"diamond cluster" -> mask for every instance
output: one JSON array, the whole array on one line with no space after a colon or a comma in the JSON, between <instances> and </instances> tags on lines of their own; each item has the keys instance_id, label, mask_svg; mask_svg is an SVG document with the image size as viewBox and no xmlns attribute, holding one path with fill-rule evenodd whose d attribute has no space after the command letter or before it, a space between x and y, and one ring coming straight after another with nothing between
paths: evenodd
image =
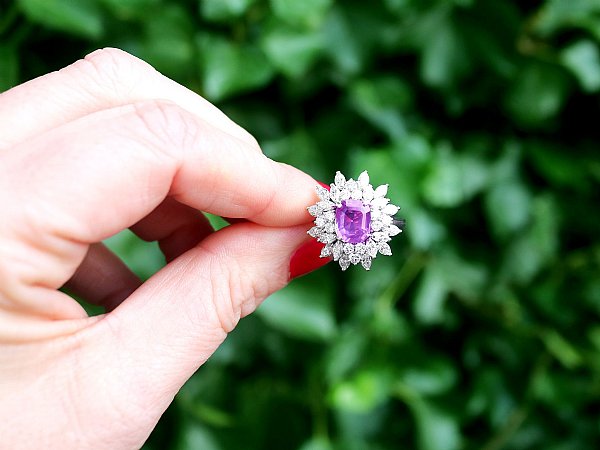
<instances>
[{"instance_id":1,"label":"diamond cluster","mask_svg":"<svg viewBox=\"0 0 600 450\"><path fill-rule=\"evenodd\" d=\"M370 269L372 261L378 254L391 255L391 249L388 243L392 236L397 235L403 231L394 224L393 216L398 212L399 207L389 203L389 199L385 197L387 193L388 185L384 184L374 189L370 183L367 171L362 172L356 181L352 179L347 180L343 174L338 171L335 177L335 182L330 185L330 191L320 185L316 187L320 201L314 205L308 207L308 212L315 217L314 225L307 233L325 245L321 252L320 257L333 257L334 261L338 261L343 271L351 265L361 264L366 270ZM351 216L357 218L354 222L360 223L364 230L347 230L344 223L340 218L348 209ZM349 236L365 236L358 242ZM349 209L350 204L360 206Z\"/></svg>"}]
</instances>

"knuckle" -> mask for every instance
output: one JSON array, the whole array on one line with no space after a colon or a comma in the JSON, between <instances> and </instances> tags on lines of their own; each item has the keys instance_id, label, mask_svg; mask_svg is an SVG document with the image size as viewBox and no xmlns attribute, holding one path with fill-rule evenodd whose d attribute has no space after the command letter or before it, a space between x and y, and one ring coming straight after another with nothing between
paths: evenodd
<instances>
[{"instance_id":1,"label":"knuckle","mask_svg":"<svg viewBox=\"0 0 600 450\"><path fill-rule=\"evenodd\" d=\"M192 115L174 103L163 100L152 100L134 104L134 116L143 131L159 144L160 148L164 149L169 152L174 152L181 157L180 152L193 147L198 139L200 132L200 123L192 117Z\"/></svg>"},{"instance_id":2,"label":"knuckle","mask_svg":"<svg viewBox=\"0 0 600 450\"><path fill-rule=\"evenodd\" d=\"M93 52L76 63L76 67L82 74L86 76L86 80L90 81L95 85L110 89L115 97L119 97L128 93L135 88L143 79L144 75L151 71L156 71L150 65L122 50L114 48L104 48Z\"/></svg>"}]
</instances>

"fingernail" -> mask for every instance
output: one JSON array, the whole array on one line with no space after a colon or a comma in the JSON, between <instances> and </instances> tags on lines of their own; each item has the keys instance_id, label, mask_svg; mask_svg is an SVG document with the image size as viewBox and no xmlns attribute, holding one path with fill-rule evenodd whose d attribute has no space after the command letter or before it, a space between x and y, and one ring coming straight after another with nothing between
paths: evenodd
<instances>
[{"instance_id":1,"label":"fingernail","mask_svg":"<svg viewBox=\"0 0 600 450\"><path fill-rule=\"evenodd\" d=\"M300 246L291 257L290 264L290 280L300 277L321 267L330 262L332 258L321 258L320 253L325 244L323 244L311 238L311 239Z\"/></svg>"}]
</instances>

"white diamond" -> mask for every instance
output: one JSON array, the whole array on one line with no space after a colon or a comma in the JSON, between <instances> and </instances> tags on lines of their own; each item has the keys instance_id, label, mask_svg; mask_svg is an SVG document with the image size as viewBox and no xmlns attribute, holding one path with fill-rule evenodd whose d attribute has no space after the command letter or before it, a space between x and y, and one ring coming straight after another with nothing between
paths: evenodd
<instances>
[{"instance_id":1,"label":"white diamond","mask_svg":"<svg viewBox=\"0 0 600 450\"><path fill-rule=\"evenodd\" d=\"M350 191L347 189L345 188L341 190L340 195L340 201L349 199L350 195Z\"/></svg>"},{"instance_id":2,"label":"white diamond","mask_svg":"<svg viewBox=\"0 0 600 450\"><path fill-rule=\"evenodd\" d=\"M378 247L379 253L383 254L381 255L391 256L392 254L391 248L390 247L387 243L383 242L381 243L380 243Z\"/></svg>"},{"instance_id":3,"label":"white diamond","mask_svg":"<svg viewBox=\"0 0 600 450\"><path fill-rule=\"evenodd\" d=\"M325 211L333 209L334 205L334 204L328 201L321 201L317 203L317 206L323 211Z\"/></svg>"},{"instance_id":4,"label":"white diamond","mask_svg":"<svg viewBox=\"0 0 600 450\"><path fill-rule=\"evenodd\" d=\"M363 255L367 252L366 245L363 243L359 243L355 245L354 249L355 253L360 254L358 255Z\"/></svg>"},{"instance_id":5,"label":"white diamond","mask_svg":"<svg viewBox=\"0 0 600 450\"><path fill-rule=\"evenodd\" d=\"M395 236L402 232L401 231L400 228L395 225L390 225L388 229L388 232L390 236Z\"/></svg>"},{"instance_id":6,"label":"white diamond","mask_svg":"<svg viewBox=\"0 0 600 450\"><path fill-rule=\"evenodd\" d=\"M366 170L359 175L358 179L358 183L364 188L366 188L369 184L369 176Z\"/></svg>"},{"instance_id":7,"label":"white diamond","mask_svg":"<svg viewBox=\"0 0 600 450\"><path fill-rule=\"evenodd\" d=\"M324 217L320 216L318 217L317 217L315 221L315 225L319 227L323 227L328 222Z\"/></svg>"},{"instance_id":8,"label":"white diamond","mask_svg":"<svg viewBox=\"0 0 600 450\"><path fill-rule=\"evenodd\" d=\"M374 220L380 219L383 214L382 214L381 210L377 208L373 208L371 211L371 219Z\"/></svg>"},{"instance_id":9,"label":"white diamond","mask_svg":"<svg viewBox=\"0 0 600 450\"><path fill-rule=\"evenodd\" d=\"M348 257L344 256L341 259L340 257L339 263L342 270L343 271L345 271L350 265L350 261Z\"/></svg>"},{"instance_id":10,"label":"white diamond","mask_svg":"<svg viewBox=\"0 0 600 450\"><path fill-rule=\"evenodd\" d=\"M343 245L344 254L345 253L348 255L354 253L354 245L350 243L347 243Z\"/></svg>"},{"instance_id":11,"label":"white diamond","mask_svg":"<svg viewBox=\"0 0 600 450\"><path fill-rule=\"evenodd\" d=\"M369 241L366 245L366 248L369 255L370 256L373 258L375 258L377 254L378 250L377 244L374 242L373 241Z\"/></svg>"},{"instance_id":12,"label":"white diamond","mask_svg":"<svg viewBox=\"0 0 600 450\"><path fill-rule=\"evenodd\" d=\"M388 186L387 184L386 184L378 186L375 190L374 195L375 198L383 197L387 194Z\"/></svg>"},{"instance_id":13,"label":"white diamond","mask_svg":"<svg viewBox=\"0 0 600 450\"><path fill-rule=\"evenodd\" d=\"M313 206L309 206L307 209L310 215L315 216L316 216L321 212L320 208L316 205L311 205Z\"/></svg>"},{"instance_id":14,"label":"white diamond","mask_svg":"<svg viewBox=\"0 0 600 450\"><path fill-rule=\"evenodd\" d=\"M332 211L327 211L323 213L322 216L326 221L330 222L334 222L335 220L335 213Z\"/></svg>"},{"instance_id":15,"label":"white diamond","mask_svg":"<svg viewBox=\"0 0 600 450\"><path fill-rule=\"evenodd\" d=\"M383 223L380 221L379 221L376 220L371 222L371 229L374 231L380 231L383 227ZM318 223L317 224L318 226Z\"/></svg>"},{"instance_id":16,"label":"white diamond","mask_svg":"<svg viewBox=\"0 0 600 450\"><path fill-rule=\"evenodd\" d=\"M325 201L329 200L330 196L329 192L327 189L320 185L317 185L315 189L316 189L317 194L321 200Z\"/></svg>"},{"instance_id":17,"label":"white diamond","mask_svg":"<svg viewBox=\"0 0 600 450\"><path fill-rule=\"evenodd\" d=\"M389 203L389 199L382 197L378 197L380 198L376 198L370 202L373 207L382 208Z\"/></svg>"},{"instance_id":18,"label":"white diamond","mask_svg":"<svg viewBox=\"0 0 600 450\"><path fill-rule=\"evenodd\" d=\"M336 203L338 203L340 200L340 195L341 193L339 189L336 185L332 185L331 187L330 196L330 200Z\"/></svg>"},{"instance_id":19,"label":"white diamond","mask_svg":"<svg viewBox=\"0 0 600 450\"><path fill-rule=\"evenodd\" d=\"M345 184L346 180L343 174L339 171L337 171L335 177L335 184L339 187L343 186Z\"/></svg>"},{"instance_id":20,"label":"white diamond","mask_svg":"<svg viewBox=\"0 0 600 450\"><path fill-rule=\"evenodd\" d=\"M367 185L363 190L363 196L364 200L369 201L371 201L374 197L374 191L371 185Z\"/></svg>"},{"instance_id":21,"label":"white diamond","mask_svg":"<svg viewBox=\"0 0 600 450\"><path fill-rule=\"evenodd\" d=\"M323 228L325 232L330 233L335 233L335 224L331 223L327 223Z\"/></svg>"},{"instance_id":22,"label":"white diamond","mask_svg":"<svg viewBox=\"0 0 600 450\"><path fill-rule=\"evenodd\" d=\"M356 199L360 200L361 199L363 194L361 190L359 189L355 189L355 190L351 192L351 197L352 199Z\"/></svg>"},{"instance_id":23,"label":"white diamond","mask_svg":"<svg viewBox=\"0 0 600 450\"><path fill-rule=\"evenodd\" d=\"M342 249L343 251L342 244L340 241L337 241L333 246L332 252L334 259L334 261L337 261L340 257L342 254Z\"/></svg>"},{"instance_id":24,"label":"white diamond","mask_svg":"<svg viewBox=\"0 0 600 450\"><path fill-rule=\"evenodd\" d=\"M329 244L334 242L337 238L335 234L331 234L327 233L329 234L325 234L324 239L324 243L325 243Z\"/></svg>"},{"instance_id":25,"label":"white diamond","mask_svg":"<svg viewBox=\"0 0 600 450\"><path fill-rule=\"evenodd\" d=\"M361 257L362 256L355 253L351 255L350 256L350 262L355 265L359 263L361 261Z\"/></svg>"},{"instance_id":26,"label":"white diamond","mask_svg":"<svg viewBox=\"0 0 600 450\"><path fill-rule=\"evenodd\" d=\"M316 226L315 226L308 230L307 234L312 237L317 238L323 233L322 229Z\"/></svg>"},{"instance_id":27,"label":"white diamond","mask_svg":"<svg viewBox=\"0 0 600 450\"><path fill-rule=\"evenodd\" d=\"M347 189L351 192L357 189L358 187L358 186L357 182L352 179L351 179L347 181L345 187Z\"/></svg>"},{"instance_id":28,"label":"white diamond","mask_svg":"<svg viewBox=\"0 0 600 450\"><path fill-rule=\"evenodd\" d=\"M393 221L392 217L388 215L384 214L382 214L380 219L383 223L385 225L391 225Z\"/></svg>"},{"instance_id":29,"label":"white diamond","mask_svg":"<svg viewBox=\"0 0 600 450\"><path fill-rule=\"evenodd\" d=\"M326 233L322 230L320 230L320 234L316 236L317 240L318 241L322 243L327 244L332 243L336 238L336 236L328 233Z\"/></svg>"},{"instance_id":30,"label":"white diamond","mask_svg":"<svg viewBox=\"0 0 600 450\"><path fill-rule=\"evenodd\" d=\"M367 271L370 270L372 259L369 255L364 255L361 262L362 265Z\"/></svg>"},{"instance_id":31,"label":"white diamond","mask_svg":"<svg viewBox=\"0 0 600 450\"><path fill-rule=\"evenodd\" d=\"M392 204L387 204L383 209L384 214L393 215L397 213L399 209L398 207Z\"/></svg>"},{"instance_id":32,"label":"white diamond","mask_svg":"<svg viewBox=\"0 0 600 450\"><path fill-rule=\"evenodd\" d=\"M320 256L321 258L330 257L332 254L332 250L330 246L328 245L326 245L321 251Z\"/></svg>"},{"instance_id":33,"label":"white diamond","mask_svg":"<svg viewBox=\"0 0 600 450\"><path fill-rule=\"evenodd\" d=\"M390 238L388 234L383 232L377 232L372 234L372 238L374 241L381 242L386 242L390 240Z\"/></svg>"}]
</instances>

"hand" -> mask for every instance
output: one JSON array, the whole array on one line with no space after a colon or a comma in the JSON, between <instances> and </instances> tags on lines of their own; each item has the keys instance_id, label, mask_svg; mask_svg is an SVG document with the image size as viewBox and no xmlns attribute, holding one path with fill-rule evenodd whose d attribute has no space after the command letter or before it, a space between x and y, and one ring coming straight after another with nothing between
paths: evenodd
<instances>
[{"instance_id":1,"label":"hand","mask_svg":"<svg viewBox=\"0 0 600 450\"><path fill-rule=\"evenodd\" d=\"M150 66L117 49L101 50L60 71L43 76L0 95L0 431L5 448L140 448L180 387L217 348L241 318L254 310L266 296L289 282L291 256L306 240L307 206L315 201L314 180L298 170L265 158L254 139L205 100L153 70ZM144 284L100 241L128 227L144 240L158 242L169 263ZM90 318L74 299L58 290L65 284L88 301L105 306L108 314ZM199 210L231 218L247 219L215 233ZM310 268L297 261L292 269L296 275L320 264L305 243L299 254L313 258Z\"/></svg>"}]
</instances>

